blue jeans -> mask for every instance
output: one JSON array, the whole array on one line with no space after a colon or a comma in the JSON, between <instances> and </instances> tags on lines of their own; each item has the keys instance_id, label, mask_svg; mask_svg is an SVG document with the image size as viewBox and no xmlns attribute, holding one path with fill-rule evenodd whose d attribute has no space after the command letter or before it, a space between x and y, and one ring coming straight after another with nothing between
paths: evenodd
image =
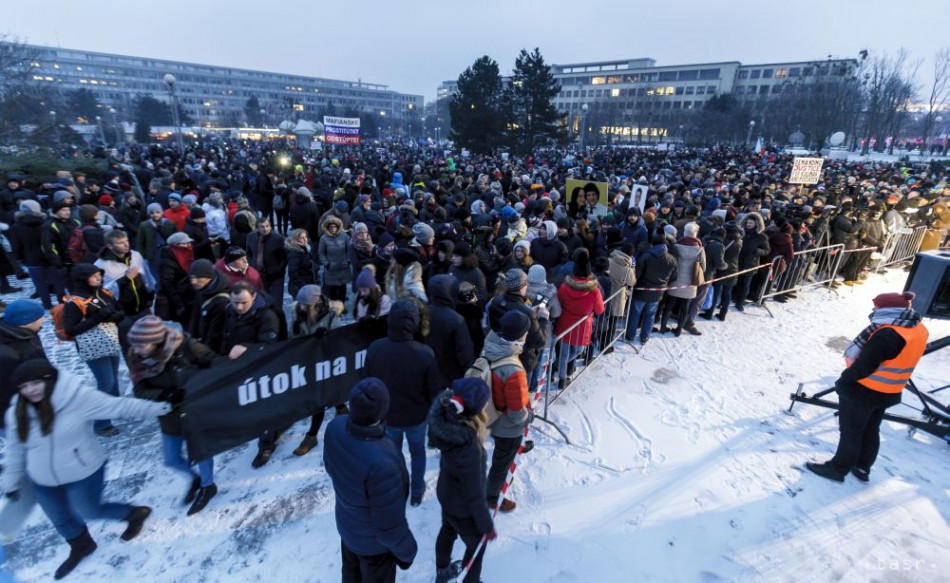
<instances>
[{"instance_id":1,"label":"blue jeans","mask_svg":"<svg viewBox=\"0 0 950 583\"><path fill-rule=\"evenodd\" d=\"M119 396L118 378L119 356L110 356L93 360L85 361L96 380L98 390L113 396ZM93 427L97 430L105 429L112 426L111 421L107 419L103 420L96 420Z\"/></svg>"},{"instance_id":2,"label":"blue jeans","mask_svg":"<svg viewBox=\"0 0 950 583\"><path fill-rule=\"evenodd\" d=\"M732 293L735 283L735 279L733 279L715 283L713 289L714 296L713 303L713 309L718 307L722 316L725 316L728 312L730 304L732 300Z\"/></svg>"},{"instance_id":3,"label":"blue jeans","mask_svg":"<svg viewBox=\"0 0 950 583\"><path fill-rule=\"evenodd\" d=\"M36 497L42 509L61 536L68 541L77 537L87 528L84 519L105 518L116 520L126 520L131 513L134 507L125 503L101 502L104 479L104 465L91 475L79 481L52 487L35 485Z\"/></svg>"},{"instance_id":4,"label":"blue jeans","mask_svg":"<svg viewBox=\"0 0 950 583\"><path fill-rule=\"evenodd\" d=\"M540 353L537 366L528 374L529 384L529 392L534 392L538 390L538 386L542 377L547 374L548 362L550 355L550 349L546 347Z\"/></svg>"},{"instance_id":5,"label":"blue jeans","mask_svg":"<svg viewBox=\"0 0 950 583\"><path fill-rule=\"evenodd\" d=\"M423 422L417 425L403 428L390 426L386 427L386 434L395 444L398 450L402 452L403 436L405 434L410 454L410 477L411 481L410 490L411 497L418 498L424 494L425 486L424 476L426 467L426 458L425 443L427 423Z\"/></svg>"},{"instance_id":6,"label":"blue jeans","mask_svg":"<svg viewBox=\"0 0 950 583\"><path fill-rule=\"evenodd\" d=\"M631 306L625 339L631 341L636 338L638 326L640 330L640 338L641 342L645 342L649 340L653 327L659 303L658 301L650 302L640 299L634 299ZM642 326L639 326L641 318L644 320Z\"/></svg>"},{"instance_id":7,"label":"blue jeans","mask_svg":"<svg viewBox=\"0 0 950 583\"><path fill-rule=\"evenodd\" d=\"M184 443L184 438L180 436L175 436L169 435L162 433L162 439L163 453L165 466L186 473L189 477L193 479L195 475L191 466L182 455ZM210 486L214 481L214 463L213 457L196 463L201 480L201 486L204 487Z\"/></svg>"},{"instance_id":8,"label":"blue jeans","mask_svg":"<svg viewBox=\"0 0 950 583\"><path fill-rule=\"evenodd\" d=\"M735 303L737 308L743 308L749 295L751 288L753 277L755 272L750 272L739 276L738 283L737 282L738 289Z\"/></svg>"},{"instance_id":9,"label":"blue jeans","mask_svg":"<svg viewBox=\"0 0 950 583\"><path fill-rule=\"evenodd\" d=\"M568 365L571 362L585 350L586 346L575 346L562 342L560 348L557 361L558 369L558 380L566 382Z\"/></svg>"}]
</instances>

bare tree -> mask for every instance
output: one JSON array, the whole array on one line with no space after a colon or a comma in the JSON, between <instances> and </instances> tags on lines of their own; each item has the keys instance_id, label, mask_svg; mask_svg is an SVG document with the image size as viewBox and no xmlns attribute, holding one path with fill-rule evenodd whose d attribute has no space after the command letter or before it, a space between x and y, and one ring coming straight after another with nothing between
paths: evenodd
<instances>
[{"instance_id":1,"label":"bare tree","mask_svg":"<svg viewBox=\"0 0 950 583\"><path fill-rule=\"evenodd\" d=\"M0 94L4 94L13 86L28 80L32 62L35 60L35 52L17 38L6 34L0 34Z\"/></svg>"},{"instance_id":2,"label":"bare tree","mask_svg":"<svg viewBox=\"0 0 950 583\"><path fill-rule=\"evenodd\" d=\"M869 154L872 138L877 151L883 151L888 136L896 136L905 120L906 108L916 91L913 81L919 68L920 60L910 62L909 53L902 49L893 57L885 53L873 57L865 77L866 105L863 136L865 141L862 150L862 154ZM892 153L895 140L892 140L891 149Z\"/></svg>"},{"instance_id":3,"label":"bare tree","mask_svg":"<svg viewBox=\"0 0 950 583\"><path fill-rule=\"evenodd\" d=\"M926 150L939 113L945 108L950 100L950 48L943 48L937 52L934 58L934 78L929 92L927 104L928 109L923 121L923 140L921 148L922 153Z\"/></svg>"}]
</instances>

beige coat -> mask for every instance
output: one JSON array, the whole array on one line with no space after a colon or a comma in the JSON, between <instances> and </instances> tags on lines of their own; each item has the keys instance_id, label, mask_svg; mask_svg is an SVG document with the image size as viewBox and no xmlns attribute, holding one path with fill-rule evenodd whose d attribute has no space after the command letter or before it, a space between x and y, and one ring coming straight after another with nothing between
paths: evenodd
<instances>
[{"instance_id":1,"label":"beige coat","mask_svg":"<svg viewBox=\"0 0 950 583\"><path fill-rule=\"evenodd\" d=\"M609 259L609 273L611 280L611 288L608 292L608 296L612 295L619 290L621 290L609 303L608 309L611 316L624 317L629 298L629 289L636 285L636 275L629 256L618 249L611 252Z\"/></svg>"}]
</instances>

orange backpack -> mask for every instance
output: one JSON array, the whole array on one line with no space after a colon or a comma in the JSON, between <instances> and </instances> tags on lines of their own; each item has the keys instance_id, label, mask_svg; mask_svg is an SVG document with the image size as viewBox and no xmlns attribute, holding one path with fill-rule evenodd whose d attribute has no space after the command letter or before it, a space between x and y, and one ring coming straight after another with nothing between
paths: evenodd
<instances>
[{"instance_id":1,"label":"orange backpack","mask_svg":"<svg viewBox=\"0 0 950 583\"><path fill-rule=\"evenodd\" d=\"M63 315L64 309L67 302L73 302L78 306L84 318L85 317L88 305L93 298L85 299L75 296L64 296L61 303L51 308L50 312L50 316L52 320L56 337L61 341L70 342L74 341L73 337L66 333L64 326Z\"/></svg>"}]
</instances>

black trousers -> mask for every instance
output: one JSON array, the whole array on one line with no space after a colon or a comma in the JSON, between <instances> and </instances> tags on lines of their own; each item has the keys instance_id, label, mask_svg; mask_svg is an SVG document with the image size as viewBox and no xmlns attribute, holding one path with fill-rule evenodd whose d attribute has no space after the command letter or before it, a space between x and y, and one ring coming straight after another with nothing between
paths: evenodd
<instances>
[{"instance_id":1,"label":"black trousers","mask_svg":"<svg viewBox=\"0 0 950 583\"><path fill-rule=\"evenodd\" d=\"M394 555L388 552L382 554L365 556L358 555L347 548L341 540L342 566L342 583L393 583L396 579L396 564Z\"/></svg>"},{"instance_id":2,"label":"black trousers","mask_svg":"<svg viewBox=\"0 0 950 583\"><path fill-rule=\"evenodd\" d=\"M506 438L493 436L494 446L491 465L488 474L486 488L487 501L493 505L498 502L500 492L510 466L514 460L521 442L521 437Z\"/></svg>"},{"instance_id":3,"label":"black trousers","mask_svg":"<svg viewBox=\"0 0 950 583\"><path fill-rule=\"evenodd\" d=\"M839 422L840 438L836 454L831 461L834 466L845 473L855 467L868 471L874 463L879 452L880 440L879 428L884 416L885 408L869 406L861 402L846 398L839 397Z\"/></svg>"},{"instance_id":4,"label":"black trousers","mask_svg":"<svg viewBox=\"0 0 950 583\"><path fill-rule=\"evenodd\" d=\"M446 514L443 510L442 515L442 525L436 540L436 569L442 569L448 567L451 563L453 546L456 538L461 538L466 547L462 562L466 565L473 555L482 537L473 519L456 517ZM470 570L463 581L467 583L477 583L480 579L480 575L484 553L487 545L483 545Z\"/></svg>"}]
</instances>

